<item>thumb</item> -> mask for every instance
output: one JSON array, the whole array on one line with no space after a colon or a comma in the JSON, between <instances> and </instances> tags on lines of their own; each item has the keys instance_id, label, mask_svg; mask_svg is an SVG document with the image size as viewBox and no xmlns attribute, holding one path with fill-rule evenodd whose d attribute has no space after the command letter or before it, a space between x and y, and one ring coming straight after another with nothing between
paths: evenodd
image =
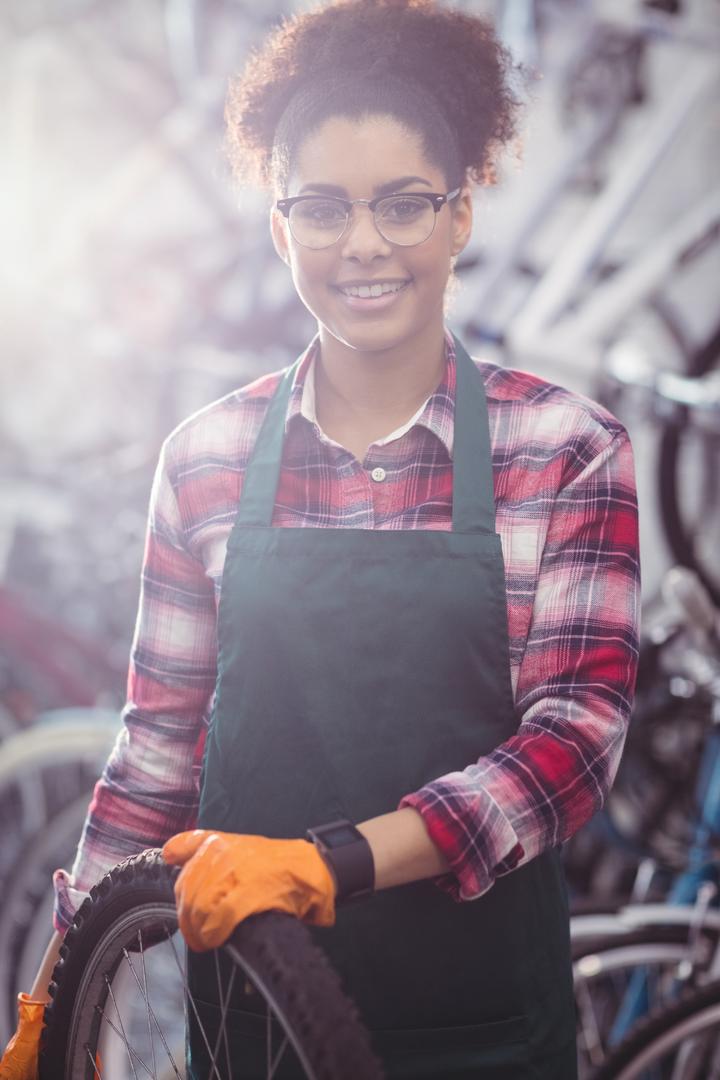
<instances>
[{"instance_id":1,"label":"thumb","mask_svg":"<svg viewBox=\"0 0 720 1080\"><path fill-rule=\"evenodd\" d=\"M197 829L176 834L167 841L162 849L162 858L170 865L183 865L192 857L211 834L208 830Z\"/></svg>"}]
</instances>

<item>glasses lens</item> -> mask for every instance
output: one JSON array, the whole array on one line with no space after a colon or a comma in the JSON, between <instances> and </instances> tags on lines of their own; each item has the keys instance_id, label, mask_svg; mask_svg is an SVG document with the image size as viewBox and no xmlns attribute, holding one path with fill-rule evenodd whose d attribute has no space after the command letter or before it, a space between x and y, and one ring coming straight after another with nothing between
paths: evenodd
<instances>
[{"instance_id":1,"label":"glasses lens","mask_svg":"<svg viewBox=\"0 0 720 1080\"><path fill-rule=\"evenodd\" d=\"M293 236L300 245L318 249L334 244L345 229L347 218L345 207L339 202L325 198L308 198L293 204L289 216L289 225Z\"/></svg>"},{"instance_id":2,"label":"glasses lens","mask_svg":"<svg viewBox=\"0 0 720 1080\"><path fill-rule=\"evenodd\" d=\"M375 219L377 228L388 241L401 246L409 246L421 243L430 236L434 228L436 214L431 201L420 196L400 195L384 198L378 203L375 210Z\"/></svg>"}]
</instances>

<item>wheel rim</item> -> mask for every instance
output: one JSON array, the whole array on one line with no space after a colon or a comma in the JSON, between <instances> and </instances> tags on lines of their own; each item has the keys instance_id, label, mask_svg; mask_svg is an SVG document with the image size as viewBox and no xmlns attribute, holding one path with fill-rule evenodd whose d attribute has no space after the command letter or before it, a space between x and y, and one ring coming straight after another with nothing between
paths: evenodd
<instances>
[{"instance_id":1,"label":"wheel rim","mask_svg":"<svg viewBox=\"0 0 720 1080\"><path fill-rule=\"evenodd\" d=\"M227 1080L232 1074L229 1044L223 1023L215 1039L207 1034L188 986L186 949L177 929L176 911L172 903L158 902L135 907L116 920L98 942L80 983L69 1034L65 1073L68 1079L82 1076L89 1080L170 1080L186 1080L184 1037L191 1012L200 1028L211 1063L211 1080ZM276 1007L271 1007L272 993L262 977L231 943L215 951L219 998L224 1021L233 988L242 977L265 1000L266 1042L266 1077L272 1079L292 1048L308 1078L316 1076L293 1026ZM230 980L223 985L218 954L224 953L232 963Z\"/></svg>"}]
</instances>

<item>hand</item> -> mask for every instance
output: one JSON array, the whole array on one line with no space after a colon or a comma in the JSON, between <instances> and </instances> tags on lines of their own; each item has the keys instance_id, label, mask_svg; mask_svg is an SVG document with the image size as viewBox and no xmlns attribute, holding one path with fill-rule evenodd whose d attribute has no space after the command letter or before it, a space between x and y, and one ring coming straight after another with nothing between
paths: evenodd
<instances>
[{"instance_id":1,"label":"hand","mask_svg":"<svg viewBox=\"0 0 720 1080\"><path fill-rule=\"evenodd\" d=\"M179 927L190 949L198 952L215 948L226 941L238 923L252 914L272 909L287 912L314 925L331 926L335 921L335 884L329 868L313 844L303 839L273 839L260 836L198 830L176 834L164 845L162 853L166 863L184 866L175 884Z\"/></svg>"},{"instance_id":2,"label":"hand","mask_svg":"<svg viewBox=\"0 0 720 1080\"><path fill-rule=\"evenodd\" d=\"M0 1063L0 1080L36 1080L38 1067L38 1055L40 1035L43 1025L45 1002L31 1000L27 994L20 993L18 997L18 1028L8 1043Z\"/></svg>"}]
</instances>

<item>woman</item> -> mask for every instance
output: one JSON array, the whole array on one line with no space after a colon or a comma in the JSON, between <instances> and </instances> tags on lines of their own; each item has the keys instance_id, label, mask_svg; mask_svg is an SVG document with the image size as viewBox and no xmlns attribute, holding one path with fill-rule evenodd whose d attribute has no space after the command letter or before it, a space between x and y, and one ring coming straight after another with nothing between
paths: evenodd
<instances>
[{"instance_id":1,"label":"woman","mask_svg":"<svg viewBox=\"0 0 720 1080\"><path fill-rule=\"evenodd\" d=\"M311 923L360 1009L390 1076L571 1078L576 1074L567 907L557 847L600 807L617 767L631 703L637 655L637 516L631 451L625 429L599 405L533 376L470 358L444 325L444 300L452 266L472 232L472 185L489 176L494 151L513 136L515 109L508 58L484 21L419 0L352 0L299 16L271 36L232 90L227 111L231 151L244 179L251 173L273 191L272 238L303 302L318 321L318 335L294 365L254 382L190 418L167 439L154 484L143 588L122 734L99 782L72 875L57 871L56 933L0 1076L29 1076L38 1016L59 937L83 895L110 865L134 851L162 843L167 861L185 866L176 884L181 926L193 952L192 981L214 1017L207 952L251 912L277 907ZM192 767L215 689L201 777ZM191 1036L192 1075L206 1075L202 1046Z\"/></svg>"}]
</instances>

